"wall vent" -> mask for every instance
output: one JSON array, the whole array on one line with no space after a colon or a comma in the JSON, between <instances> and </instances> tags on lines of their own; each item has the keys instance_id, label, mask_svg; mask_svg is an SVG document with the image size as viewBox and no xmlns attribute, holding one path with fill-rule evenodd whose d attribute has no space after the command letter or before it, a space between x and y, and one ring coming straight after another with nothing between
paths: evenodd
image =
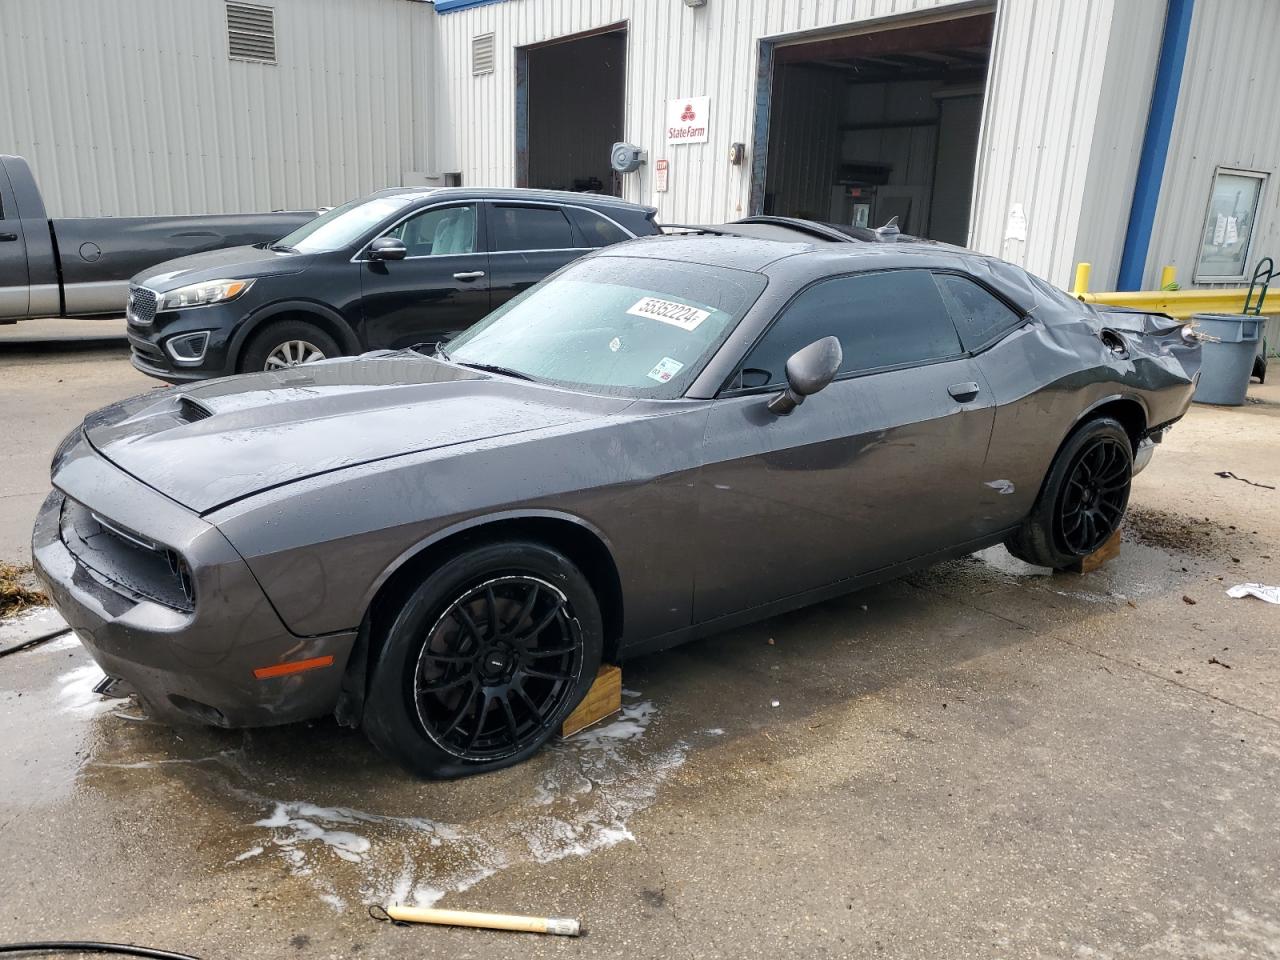
<instances>
[{"instance_id":1,"label":"wall vent","mask_svg":"<svg viewBox=\"0 0 1280 960\"><path fill-rule=\"evenodd\" d=\"M276 63L274 8L264 5L227 1L226 12L229 56L233 59L264 63Z\"/></svg>"},{"instance_id":2,"label":"wall vent","mask_svg":"<svg viewBox=\"0 0 1280 960\"><path fill-rule=\"evenodd\" d=\"M490 33L473 37L472 42L472 76L480 76L494 73L494 34Z\"/></svg>"}]
</instances>

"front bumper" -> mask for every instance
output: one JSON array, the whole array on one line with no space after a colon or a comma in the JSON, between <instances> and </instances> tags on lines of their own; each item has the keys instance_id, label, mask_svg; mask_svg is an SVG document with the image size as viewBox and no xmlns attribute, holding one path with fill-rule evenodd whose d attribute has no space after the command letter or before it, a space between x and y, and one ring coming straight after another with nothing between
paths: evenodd
<instances>
[{"instance_id":1,"label":"front bumper","mask_svg":"<svg viewBox=\"0 0 1280 960\"><path fill-rule=\"evenodd\" d=\"M342 675L355 637L354 631L315 637L296 637L284 626L246 564L217 528L113 467L80 441L61 461L53 490L39 511L32 537L33 564L51 599L103 671L130 684L158 719L235 727L274 725L331 714L337 703ZM91 515L107 520L112 529L132 531L165 544L187 559L195 600L187 610L148 597L158 591L103 562L110 552L89 551L63 512L70 509L76 517ZM331 667L261 680L253 675L256 668L325 656L334 657Z\"/></svg>"},{"instance_id":2,"label":"front bumper","mask_svg":"<svg viewBox=\"0 0 1280 960\"><path fill-rule=\"evenodd\" d=\"M133 366L141 372L171 383L189 382L231 375L236 372L232 343L236 331L246 315L242 297L231 302L138 316L131 309L127 314L127 332ZM202 358L197 362L180 362L170 352L167 343L175 337L207 331L208 337Z\"/></svg>"}]
</instances>

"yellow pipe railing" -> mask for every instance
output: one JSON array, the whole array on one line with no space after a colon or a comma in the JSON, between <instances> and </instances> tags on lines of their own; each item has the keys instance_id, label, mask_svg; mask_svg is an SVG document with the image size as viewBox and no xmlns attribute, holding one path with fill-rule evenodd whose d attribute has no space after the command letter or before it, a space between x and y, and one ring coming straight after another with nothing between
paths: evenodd
<instances>
[{"instance_id":1,"label":"yellow pipe railing","mask_svg":"<svg viewBox=\"0 0 1280 960\"><path fill-rule=\"evenodd\" d=\"M1238 314L1243 310L1248 288L1200 288L1148 291L1104 292L1090 293L1088 288L1092 264L1079 262L1076 269L1072 295L1085 302L1130 307L1152 312L1164 313L1183 321L1199 313L1221 313ZM1176 275L1175 267L1167 266L1162 269L1161 287L1169 287L1175 283ZM1264 305L1264 313L1280 313L1280 297L1269 298Z\"/></svg>"}]
</instances>

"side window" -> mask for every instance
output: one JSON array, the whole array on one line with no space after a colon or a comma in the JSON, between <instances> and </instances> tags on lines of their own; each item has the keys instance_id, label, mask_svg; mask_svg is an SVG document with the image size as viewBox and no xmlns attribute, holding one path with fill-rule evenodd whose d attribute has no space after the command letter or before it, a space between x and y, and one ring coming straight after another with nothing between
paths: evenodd
<instances>
[{"instance_id":1,"label":"side window","mask_svg":"<svg viewBox=\"0 0 1280 960\"><path fill-rule=\"evenodd\" d=\"M592 211L576 208L567 208L567 212L589 247L602 247L632 239L627 233L610 220Z\"/></svg>"},{"instance_id":2,"label":"side window","mask_svg":"<svg viewBox=\"0 0 1280 960\"><path fill-rule=\"evenodd\" d=\"M1021 317L983 287L961 276L940 273L936 278L946 298L963 343L966 350L975 350L984 346L997 336L1021 323Z\"/></svg>"},{"instance_id":3,"label":"side window","mask_svg":"<svg viewBox=\"0 0 1280 960\"><path fill-rule=\"evenodd\" d=\"M842 374L936 360L961 354L961 344L931 273L923 270L902 270L835 278L814 284L793 301L776 320L744 362L740 385L745 388L785 384L785 362L792 354L815 340L834 335L840 339L843 352Z\"/></svg>"},{"instance_id":4,"label":"side window","mask_svg":"<svg viewBox=\"0 0 1280 960\"><path fill-rule=\"evenodd\" d=\"M384 235L398 238L406 245L407 257L420 257L465 254L476 252L476 207L472 205L431 208L416 214L389 231Z\"/></svg>"},{"instance_id":5,"label":"side window","mask_svg":"<svg viewBox=\"0 0 1280 960\"><path fill-rule=\"evenodd\" d=\"M510 251L564 249L576 247L569 222L560 208L494 204L491 208L492 214L491 223L492 251Z\"/></svg>"}]
</instances>

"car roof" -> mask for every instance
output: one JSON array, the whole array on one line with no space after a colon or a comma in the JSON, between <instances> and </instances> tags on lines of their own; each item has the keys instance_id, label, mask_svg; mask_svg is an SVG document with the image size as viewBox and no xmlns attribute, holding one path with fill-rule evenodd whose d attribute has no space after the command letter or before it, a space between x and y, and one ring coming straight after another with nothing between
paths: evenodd
<instances>
[{"instance_id":1,"label":"car roof","mask_svg":"<svg viewBox=\"0 0 1280 960\"><path fill-rule=\"evenodd\" d=\"M569 191L521 188L457 187L423 187L387 188L376 192L371 196L384 197L431 197L436 200L471 199L517 200L571 204L595 207L625 208L635 211L656 212L656 208L634 203L609 195Z\"/></svg>"},{"instance_id":2,"label":"car roof","mask_svg":"<svg viewBox=\"0 0 1280 960\"><path fill-rule=\"evenodd\" d=\"M878 236L875 231L866 231L873 239L842 235L843 228L803 221L783 222L782 218L761 217L738 223L704 227L679 227L684 232L642 238L598 250L595 257L639 257L758 272L797 287L825 277L864 271L917 268L963 272L990 287L1023 312L1029 312L1046 299L1046 291L1022 269L1005 261L949 244L900 235Z\"/></svg>"}]
</instances>

